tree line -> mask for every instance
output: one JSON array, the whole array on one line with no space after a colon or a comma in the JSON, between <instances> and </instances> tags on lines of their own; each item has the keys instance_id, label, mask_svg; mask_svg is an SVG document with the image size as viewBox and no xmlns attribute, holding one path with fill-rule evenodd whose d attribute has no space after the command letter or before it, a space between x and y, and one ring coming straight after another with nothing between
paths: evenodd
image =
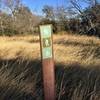
<instances>
[{"instance_id":1,"label":"tree line","mask_svg":"<svg viewBox=\"0 0 100 100\"><path fill-rule=\"evenodd\" d=\"M70 5L66 7L67 6L62 6L55 8L51 7L53 6L47 6L49 5L44 6L43 11L43 12L45 16L44 20L43 18L42 20L42 24L52 23L54 27L54 32L64 31L68 31L69 32L81 34L92 35L99 36L100 38L100 3L96 0L70 0ZM83 9L82 8L82 4L79 2L86 3L84 4L88 6L87 7Z\"/></svg>"},{"instance_id":2,"label":"tree line","mask_svg":"<svg viewBox=\"0 0 100 100\"><path fill-rule=\"evenodd\" d=\"M37 23L39 23L40 19L39 16L37 16L33 13L31 11L28 7L22 4L21 0L1 0L0 3L1 7L0 5L0 35L13 35L17 34L15 35L20 34L33 34L34 32L34 28Z\"/></svg>"},{"instance_id":3,"label":"tree line","mask_svg":"<svg viewBox=\"0 0 100 100\"><path fill-rule=\"evenodd\" d=\"M71 32L71 33L91 35L99 36L100 38L100 3L97 1L99 0L69 0L70 2L70 3L67 7L67 0L65 0L65 5L54 7L47 5L44 6L42 10L43 14L44 15L39 16L34 14L27 6L23 5L21 0L0 0L0 35L7 35L24 34L33 34L38 33L38 26L41 24L51 24L53 25L53 29L54 33L57 33L63 31ZM82 8L82 3L86 3L84 4L88 6L86 8Z\"/></svg>"}]
</instances>

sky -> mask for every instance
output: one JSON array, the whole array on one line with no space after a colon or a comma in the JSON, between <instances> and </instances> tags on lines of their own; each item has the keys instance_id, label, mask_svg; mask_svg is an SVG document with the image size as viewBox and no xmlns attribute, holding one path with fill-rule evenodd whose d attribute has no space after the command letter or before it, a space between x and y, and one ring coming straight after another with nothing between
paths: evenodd
<instances>
[{"instance_id":1,"label":"sky","mask_svg":"<svg viewBox=\"0 0 100 100\"><path fill-rule=\"evenodd\" d=\"M38 13L42 13L42 9L44 5L49 5L54 7L62 5L64 5L65 1L66 0L22 0L23 4L27 6L34 12Z\"/></svg>"},{"instance_id":2,"label":"sky","mask_svg":"<svg viewBox=\"0 0 100 100\"><path fill-rule=\"evenodd\" d=\"M70 1L69 3L70 0L22 0L22 3L30 8L32 12L33 12L40 15L42 14L42 9L44 5L49 5L55 7L59 6L66 5L66 6L70 4ZM81 5L84 9L87 5L85 3L82 3Z\"/></svg>"}]
</instances>

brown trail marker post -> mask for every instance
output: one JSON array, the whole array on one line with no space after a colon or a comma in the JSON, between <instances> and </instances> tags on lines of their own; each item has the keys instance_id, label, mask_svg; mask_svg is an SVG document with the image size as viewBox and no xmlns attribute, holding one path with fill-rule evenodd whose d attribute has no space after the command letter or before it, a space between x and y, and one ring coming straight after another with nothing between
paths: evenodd
<instances>
[{"instance_id":1,"label":"brown trail marker post","mask_svg":"<svg viewBox=\"0 0 100 100\"><path fill-rule=\"evenodd\" d=\"M41 54L42 61L43 73L43 78L44 88L44 92L45 100L55 100L55 75L54 68L55 70L54 66L54 62L53 49L53 39L52 39L53 37L52 32L53 34L52 29L52 25L40 25L40 40Z\"/></svg>"}]
</instances>

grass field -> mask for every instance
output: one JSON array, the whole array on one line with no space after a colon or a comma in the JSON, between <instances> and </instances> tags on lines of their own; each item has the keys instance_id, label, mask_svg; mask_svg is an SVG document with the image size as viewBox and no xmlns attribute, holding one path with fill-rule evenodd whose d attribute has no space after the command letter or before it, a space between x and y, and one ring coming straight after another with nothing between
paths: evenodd
<instances>
[{"instance_id":1,"label":"grass field","mask_svg":"<svg viewBox=\"0 0 100 100\"><path fill-rule=\"evenodd\" d=\"M56 78L56 82L57 100L100 100L100 39L95 37L93 37L74 35L69 34L67 35L54 35L53 41L54 45L54 54L55 62ZM5 37L0 37L0 100L43 100L43 93L42 74L42 69L40 59L41 59L40 54L39 36L33 36L29 35L31 36L17 36L9 37L3 36Z\"/></svg>"}]
</instances>

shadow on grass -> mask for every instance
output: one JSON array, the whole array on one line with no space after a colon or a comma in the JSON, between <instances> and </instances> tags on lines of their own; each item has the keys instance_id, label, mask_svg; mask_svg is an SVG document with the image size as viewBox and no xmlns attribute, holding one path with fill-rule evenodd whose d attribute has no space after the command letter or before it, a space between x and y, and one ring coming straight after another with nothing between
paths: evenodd
<instances>
[{"instance_id":1,"label":"shadow on grass","mask_svg":"<svg viewBox=\"0 0 100 100\"><path fill-rule=\"evenodd\" d=\"M41 62L38 60L31 61L19 59L15 59L11 60L0 60L0 100L43 100L43 92L42 69ZM56 69L56 86L57 96L57 100L100 100L100 66L81 66L77 64L67 65L66 66L62 64L56 64L55 71Z\"/></svg>"},{"instance_id":2,"label":"shadow on grass","mask_svg":"<svg viewBox=\"0 0 100 100\"><path fill-rule=\"evenodd\" d=\"M0 88L0 100L42 100L43 96L42 87L41 65L40 61L36 60L35 61L31 61L19 59L14 59L12 60L0 60L0 83L1 81Z\"/></svg>"},{"instance_id":3,"label":"shadow on grass","mask_svg":"<svg viewBox=\"0 0 100 100\"><path fill-rule=\"evenodd\" d=\"M65 46L71 46L69 45L74 46L81 46L79 47L88 46L94 46L95 47L100 46L99 44L95 44L94 41L90 40L92 41L89 41L89 44L88 42L86 43L81 43L78 41L69 41L65 40L67 41L61 40L54 42L56 44L61 44Z\"/></svg>"},{"instance_id":4,"label":"shadow on grass","mask_svg":"<svg viewBox=\"0 0 100 100\"><path fill-rule=\"evenodd\" d=\"M56 72L57 88L57 92L58 90L57 94L58 100L100 100L100 68L99 68L100 66L81 66L77 64L72 64L74 65L70 65L66 67L66 65L64 69L61 67L62 65L58 67L57 66Z\"/></svg>"}]
</instances>

